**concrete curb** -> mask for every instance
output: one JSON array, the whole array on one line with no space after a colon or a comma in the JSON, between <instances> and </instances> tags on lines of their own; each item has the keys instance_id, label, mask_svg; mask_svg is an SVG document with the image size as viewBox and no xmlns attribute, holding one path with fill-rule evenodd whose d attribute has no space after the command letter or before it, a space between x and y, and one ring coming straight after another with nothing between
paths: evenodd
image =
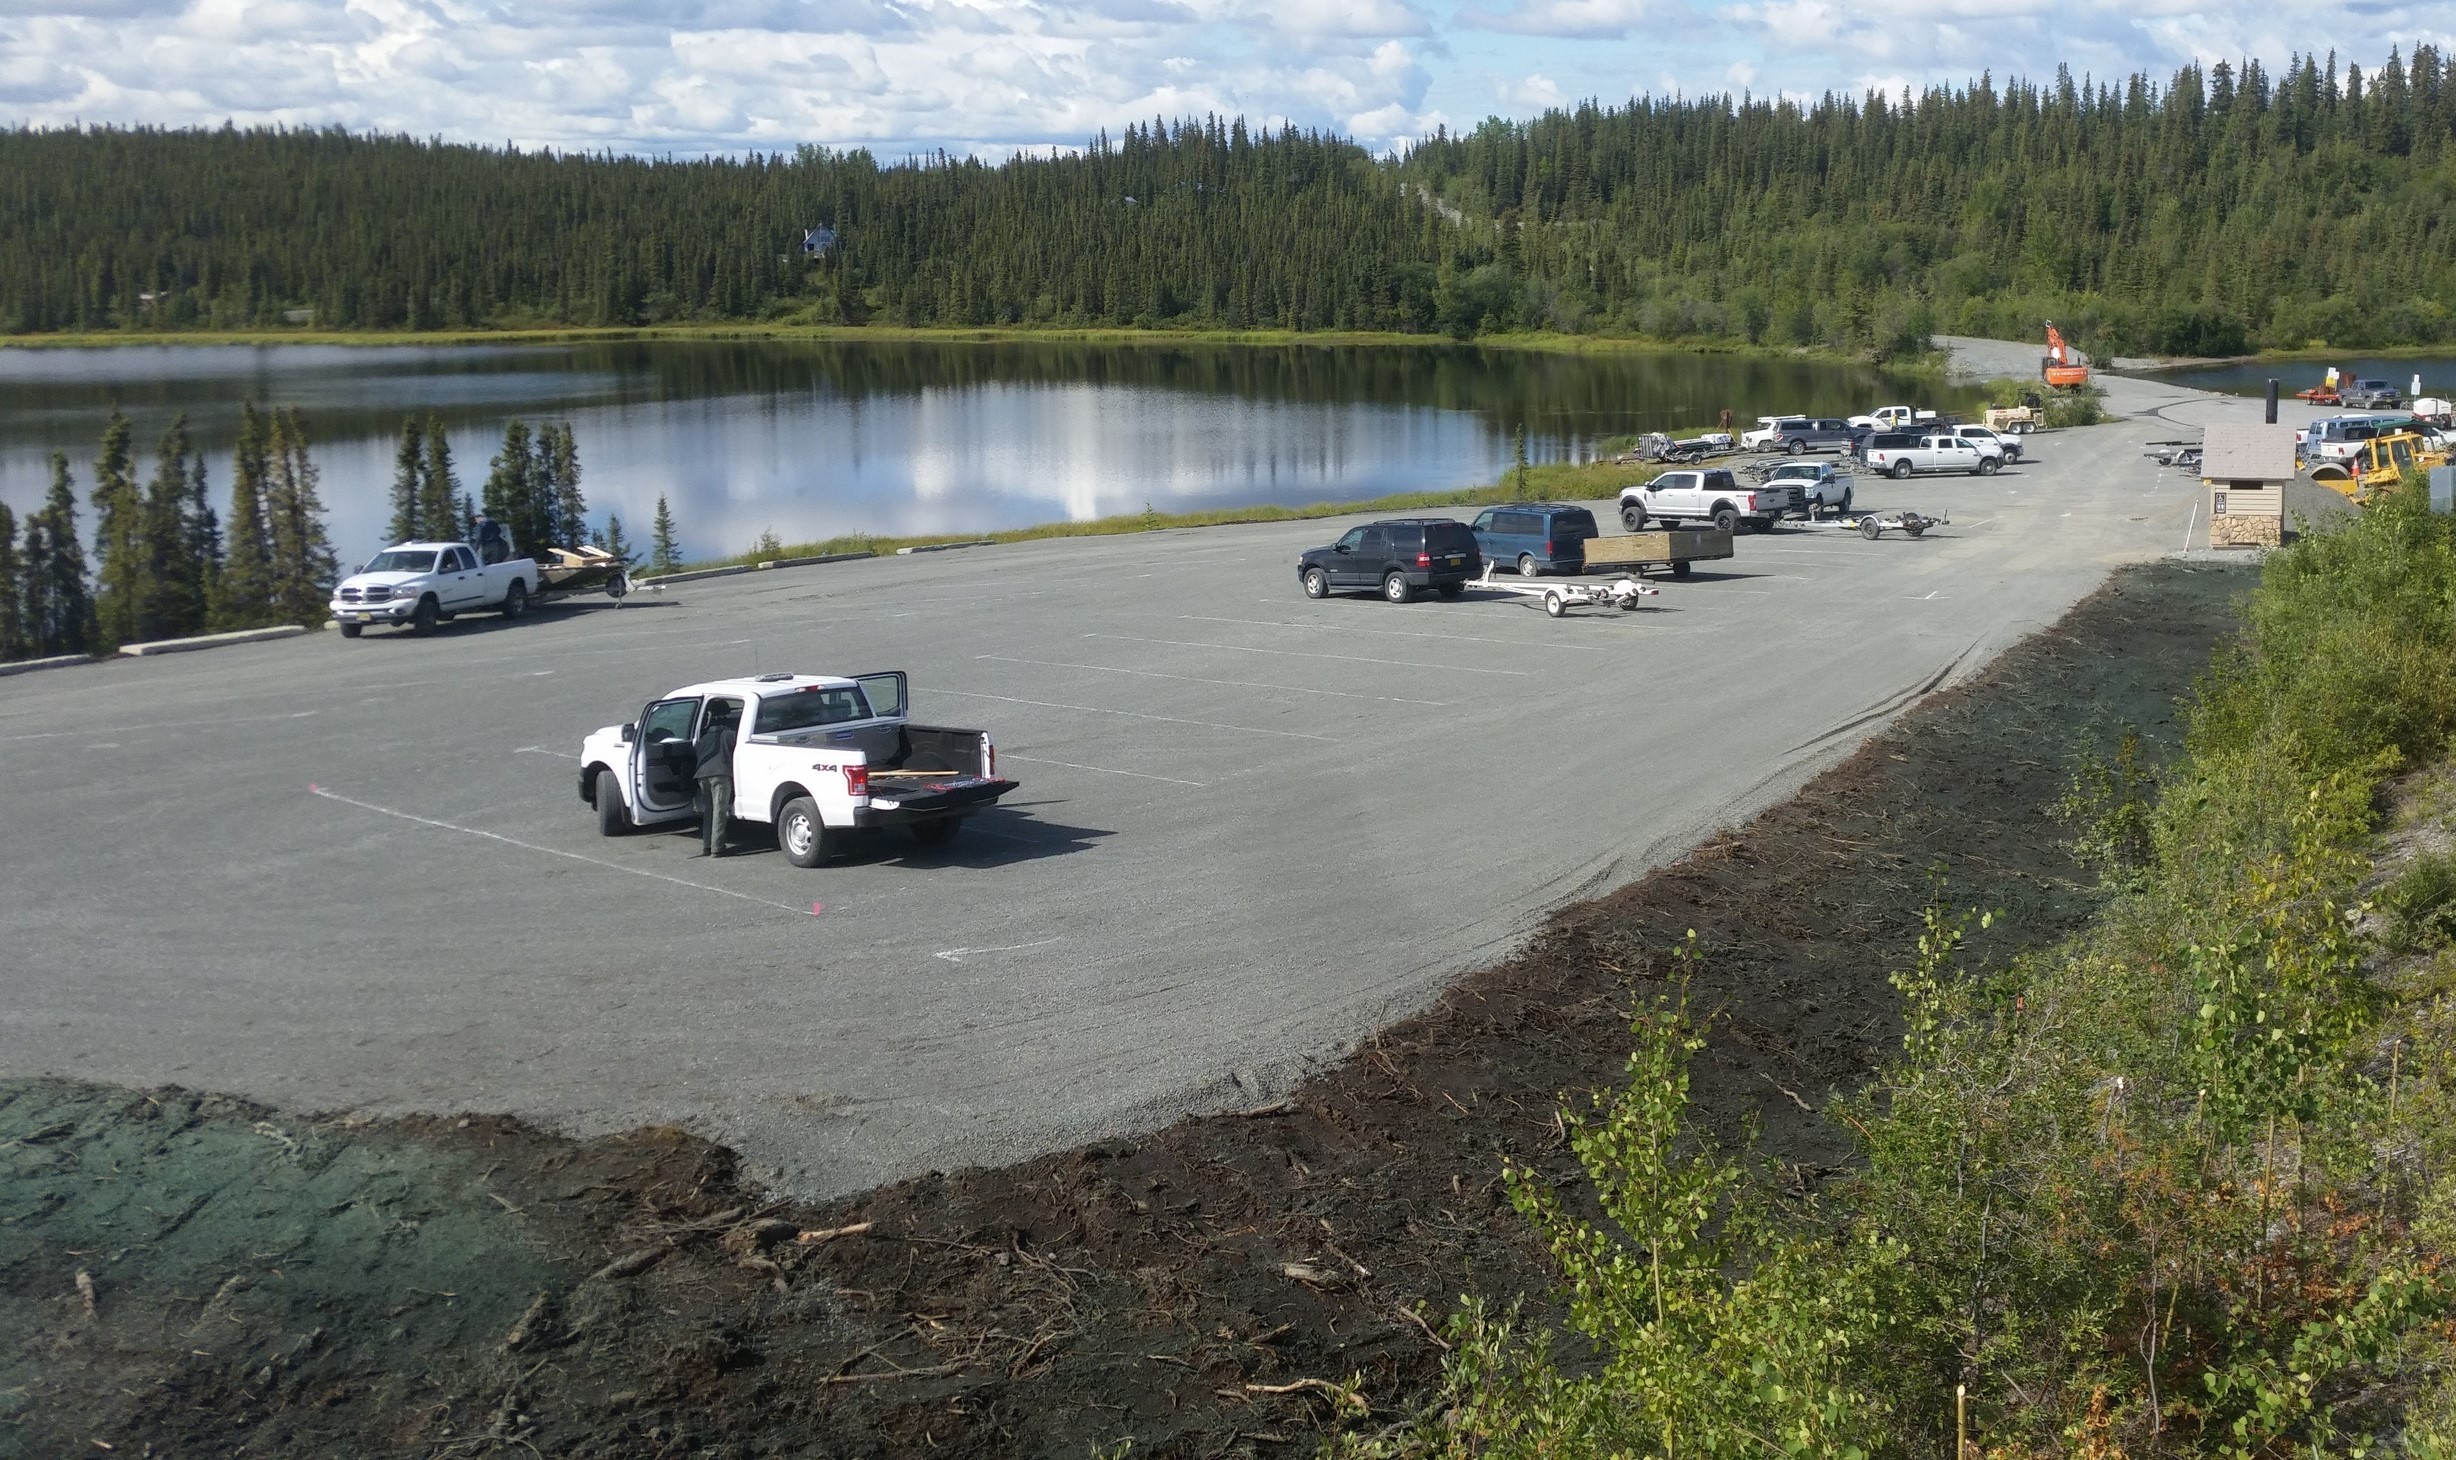
<instances>
[{"instance_id":1,"label":"concrete curb","mask_svg":"<svg viewBox=\"0 0 2456 1460\"><path fill-rule=\"evenodd\" d=\"M634 588L649 588L680 583L740 575L773 569L817 565L871 558L877 556L873 551L860 551L768 560L752 565L741 565L668 574L651 577L634 577Z\"/></svg>"},{"instance_id":2,"label":"concrete curb","mask_svg":"<svg viewBox=\"0 0 2456 1460\"><path fill-rule=\"evenodd\" d=\"M95 656L83 654L70 654L23 661L0 663L0 677L26 673L42 670L96 662Z\"/></svg>"},{"instance_id":3,"label":"concrete curb","mask_svg":"<svg viewBox=\"0 0 2456 1460\"><path fill-rule=\"evenodd\" d=\"M233 645L266 641L303 635L308 630L295 624L125 645L119 648L120 655L138 657L203 650Z\"/></svg>"},{"instance_id":4,"label":"concrete curb","mask_svg":"<svg viewBox=\"0 0 2456 1460\"><path fill-rule=\"evenodd\" d=\"M898 556L940 552L978 546L994 545L994 540L988 539L903 547L896 550Z\"/></svg>"}]
</instances>

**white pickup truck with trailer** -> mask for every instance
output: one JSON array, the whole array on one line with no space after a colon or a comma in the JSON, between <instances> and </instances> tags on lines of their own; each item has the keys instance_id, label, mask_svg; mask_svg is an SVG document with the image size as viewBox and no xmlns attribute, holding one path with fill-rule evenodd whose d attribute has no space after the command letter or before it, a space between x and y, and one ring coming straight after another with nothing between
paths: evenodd
<instances>
[{"instance_id":1,"label":"white pickup truck with trailer","mask_svg":"<svg viewBox=\"0 0 2456 1460\"><path fill-rule=\"evenodd\" d=\"M1918 472L1956 471L1990 476L2000 469L2004 455L2002 446L1948 433L1931 433L1914 437L1880 436L1870 439L1864 458L1869 470L1903 480Z\"/></svg>"},{"instance_id":2,"label":"white pickup truck with trailer","mask_svg":"<svg viewBox=\"0 0 2456 1460\"><path fill-rule=\"evenodd\" d=\"M1766 532L1783 516L1804 510L1804 496L1797 487L1785 485L1743 486L1729 469L1669 470L1644 485L1624 488L1620 495L1620 515L1624 526L1631 534L1643 532L1650 522L1669 527L1684 521L1704 521L1725 532L1733 531L1744 521L1753 531Z\"/></svg>"},{"instance_id":3,"label":"white pickup truck with trailer","mask_svg":"<svg viewBox=\"0 0 2456 1460\"><path fill-rule=\"evenodd\" d=\"M733 819L772 825L780 850L796 866L815 867L840 852L853 832L870 828L904 826L925 846L950 840L964 819L993 805L1019 783L998 777L994 744L986 731L914 724L907 718L908 678L902 670L849 676L776 673L683 686L649 703L634 721L597 730L583 740L578 790L605 835L697 819L694 742L715 715L733 719Z\"/></svg>"},{"instance_id":4,"label":"white pickup truck with trailer","mask_svg":"<svg viewBox=\"0 0 2456 1460\"><path fill-rule=\"evenodd\" d=\"M1886 431L1909 431L1919 429L1922 423L1932 422L1937 419L1936 411L1904 405L1891 405L1848 418L1850 426Z\"/></svg>"},{"instance_id":5,"label":"white pickup truck with trailer","mask_svg":"<svg viewBox=\"0 0 2456 1460\"><path fill-rule=\"evenodd\" d=\"M327 606L345 638L357 638L368 625L401 625L422 636L462 613L496 611L506 618L520 617L532 602L552 593L599 586L619 601L629 590L625 564L600 548L550 549L547 563L520 556L487 563L473 545L459 542L411 541L385 549L338 584Z\"/></svg>"}]
</instances>

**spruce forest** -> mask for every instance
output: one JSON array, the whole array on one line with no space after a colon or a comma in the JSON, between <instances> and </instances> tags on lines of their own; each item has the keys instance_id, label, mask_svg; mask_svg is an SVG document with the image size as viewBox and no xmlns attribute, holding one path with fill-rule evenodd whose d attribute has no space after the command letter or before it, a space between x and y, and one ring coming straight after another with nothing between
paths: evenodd
<instances>
[{"instance_id":1,"label":"spruce forest","mask_svg":"<svg viewBox=\"0 0 2456 1460\"><path fill-rule=\"evenodd\" d=\"M2105 83L2056 78L1798 103L1718 96L1582 107L1435 137L1387 158L1335 137L1212 118L1131 126L1075 152L989 163L941 155L885 163L861 150L677 161L499 150L334 131L94 129L0 131L0 328L19 333L304 327L371 330L750 321L921 326L1146 327L1488 333L1525 330L1832 347L1885 356L1918 351L1935 329L2029 339L2050 316L2098 352L2230 353L2253 347L2425 345L2456 335L2456 66L2423 45L2369 68L2303 56L2273 74L2255 61Z\"/></svg>"}]
</instances>

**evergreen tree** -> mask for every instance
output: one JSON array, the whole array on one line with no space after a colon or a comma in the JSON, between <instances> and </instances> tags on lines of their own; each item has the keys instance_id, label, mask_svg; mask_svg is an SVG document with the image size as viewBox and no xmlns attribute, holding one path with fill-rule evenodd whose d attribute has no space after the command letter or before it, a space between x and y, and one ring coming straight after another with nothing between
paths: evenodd
<instances>
[{"instance_id":1,"label":"evergreen tree","mask_svg":"<svg viewBox=\"0 0 2456 1460\"><path fill-rule=\"evenodd\" d=\"M392 512L388 543L398 543L426 538L423 485L425 469L425 453L422 428L418 419L412 416L404 419L397 451L391 500Z\"/></svg>"},{"instance_id":2,"label":"evergreen tree","mask_svg":"<svg viewBox=\"0 0 2456 1460\"><path fill-rule=\"evenodd\" d=\"M539 463L528 424L516 418L507 424L499 452L490 461L490 474L483 487L482 512L504 527L510 536L515 554L541 553L554 534L551 497L540 481Z\"/></svg>"},{"instance_id":3,"label":"evergreen tree","mask_svg":"<svg viewBox=\"0 0 2456 1460\"><path fill-rule=\"evenodd\" d=\"M135 631L139 640L181 637L200 631L204 624L206 586L204 566L197 557L196 524L191 520L189 459L192 452L185 414L176 417L158 444L156 469L146 491L140 524L140 548L144 564L142 596L137 609Z\"/></svg>"},{"instance_id":4,"label":"evergreen tree","mask_svg":"<svg viewBox=\"0 0 2456 1460\"><path fill-rule=\"evenodd\" d=\"M30 657L23 617L27 583L19 551L18 526L14 513L4 503L0 503L0 661Z\"/></svg>"},{"instance_id":5,"label":"evergreen tree","mask_svg":"<svg viewBox=\"0 0 2456 1460\"><path fill-rule=\"evenodd\" d=\"M553 542L576 547L587 540L586 505L580 485L582 471L571 426L566 422L542 426L538 434L539 455L543 466L543 479L551 491L555 526Z\"/></svg>"},{"instance_id":6,"label":"evergreen tree","mask_svg":"<svg viewBox=\"0 0 2456 1460\"><path fill-rule=\"evenodd\" d=\"M97 515L96 626L103 649L138 640L149 584L149 561L144 544L144 503L132 476L131 425L115 406L104 431L92 499Z\"/></svg>"},{"instance_id":7,"label":"evergreen tree","mask_svg":"<svg viewBox=\"0 0 2456 1460\"><path fill-rule=\"evenodd\" d=\"M463 495L455 470L444 423L438 414L429 414L424 427L424 456L419 475L419 500L416 524L420 532L438 540L466 540L469 532Z\"/></svg>"},{"instance_id":8,"label":"evergreen tree","mask_svg":"<svg viewBox=\"0 0 2456 1460\"><path fill-rule=\"evenodd\" d=\"M242 423L234 455L231 511L218 617L220 628L237 629L267 626L280 621L274 607L273 554L266 499L270 478L268 424L253 402L243 405Z\"/></svg>"},{"instance_id":9,"label":"evergreen tree","mask_svg":"<svg viewBox=\"0 0 2456 1460\"><path fill-rule=\"evenodd\" d=\"M627 566L631 563L634 553L626 538L619 516L610 514L605 529L595 537L595 543L619 562Z\"/></svg>"},{"instance_id":10,"label":"evergreen tree","mask_svg":"<svg viewBox=\"0 0 2456 1460\"><path fill-rule=\"evenodd\" d=\"M55 450L51 455L52 481L44 506L29 525L27 560L27 628L37 657L94 651L99 635L78 518L74 481L65 452Z\"/></svg>"},{"instance_id":11,"label":"evergreen tree","mask_svg":"<svg viewBox=\"0 0 2456 1460\"><path fill-rule=\"evenodd\" d=\"M297 407L273 413L268 456L271 473L266 497L272 550L272 603L277 621L313 627L329 614L329 591L338 576L338 565L327 537L318 487L318 471L311 458L305 425Z\"/></svg>"},{"instance_id":12,"label":"evergreen tree","mask_svg":"<svg viewBox=\"0 0 2456 1460\"><path fill-rule=\"evenodd\" d=\"M652 539L649 566L653 572L661 574L679 571L682 561L675 535L675 525L665 495L661 493L657 502L656 513L652 527Z\"/></svg>"},{"instance_id":13,"label":"evergreen tree","mask_svg":"<svg viewBox=\"0 0 2456 1460\"><path fill-rule=\"evenodd\" d=\"M200 448L191 459L187 512L190 559L197 565L199 591L194 602L194 621L198 629L210 628L219 614L224 551L220 520L211 502L205 454Z\"/></svg>"}]
</instances>

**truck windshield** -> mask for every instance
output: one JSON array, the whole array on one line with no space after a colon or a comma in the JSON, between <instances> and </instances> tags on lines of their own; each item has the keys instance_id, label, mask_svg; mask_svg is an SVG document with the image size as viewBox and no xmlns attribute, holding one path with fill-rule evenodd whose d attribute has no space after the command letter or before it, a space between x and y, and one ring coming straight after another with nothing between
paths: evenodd
<instances>
[{"instance_id":1,"label":"truck windshield","mask_svg":"<svg viewBox=\"0 0 2456 1460\"><path fill-rule=\"evenodd\" d=\"M433 551L414 552L400 551L385 551L367 563L363 571L370 573L399 572L424 574L434 571L436 555Z\"/></svg>"},{"instance_id":2,"label":"truck windshield","mask_svg":"<svg viewBox=\"0 0 2456 1460\"><path fill-rule=\"evenodd\" d=\"M792 693L762 697L753 733L779 733L873 718L865 694L857 687L842 687L813 687Z\"/></svg>"}]
</instances>

